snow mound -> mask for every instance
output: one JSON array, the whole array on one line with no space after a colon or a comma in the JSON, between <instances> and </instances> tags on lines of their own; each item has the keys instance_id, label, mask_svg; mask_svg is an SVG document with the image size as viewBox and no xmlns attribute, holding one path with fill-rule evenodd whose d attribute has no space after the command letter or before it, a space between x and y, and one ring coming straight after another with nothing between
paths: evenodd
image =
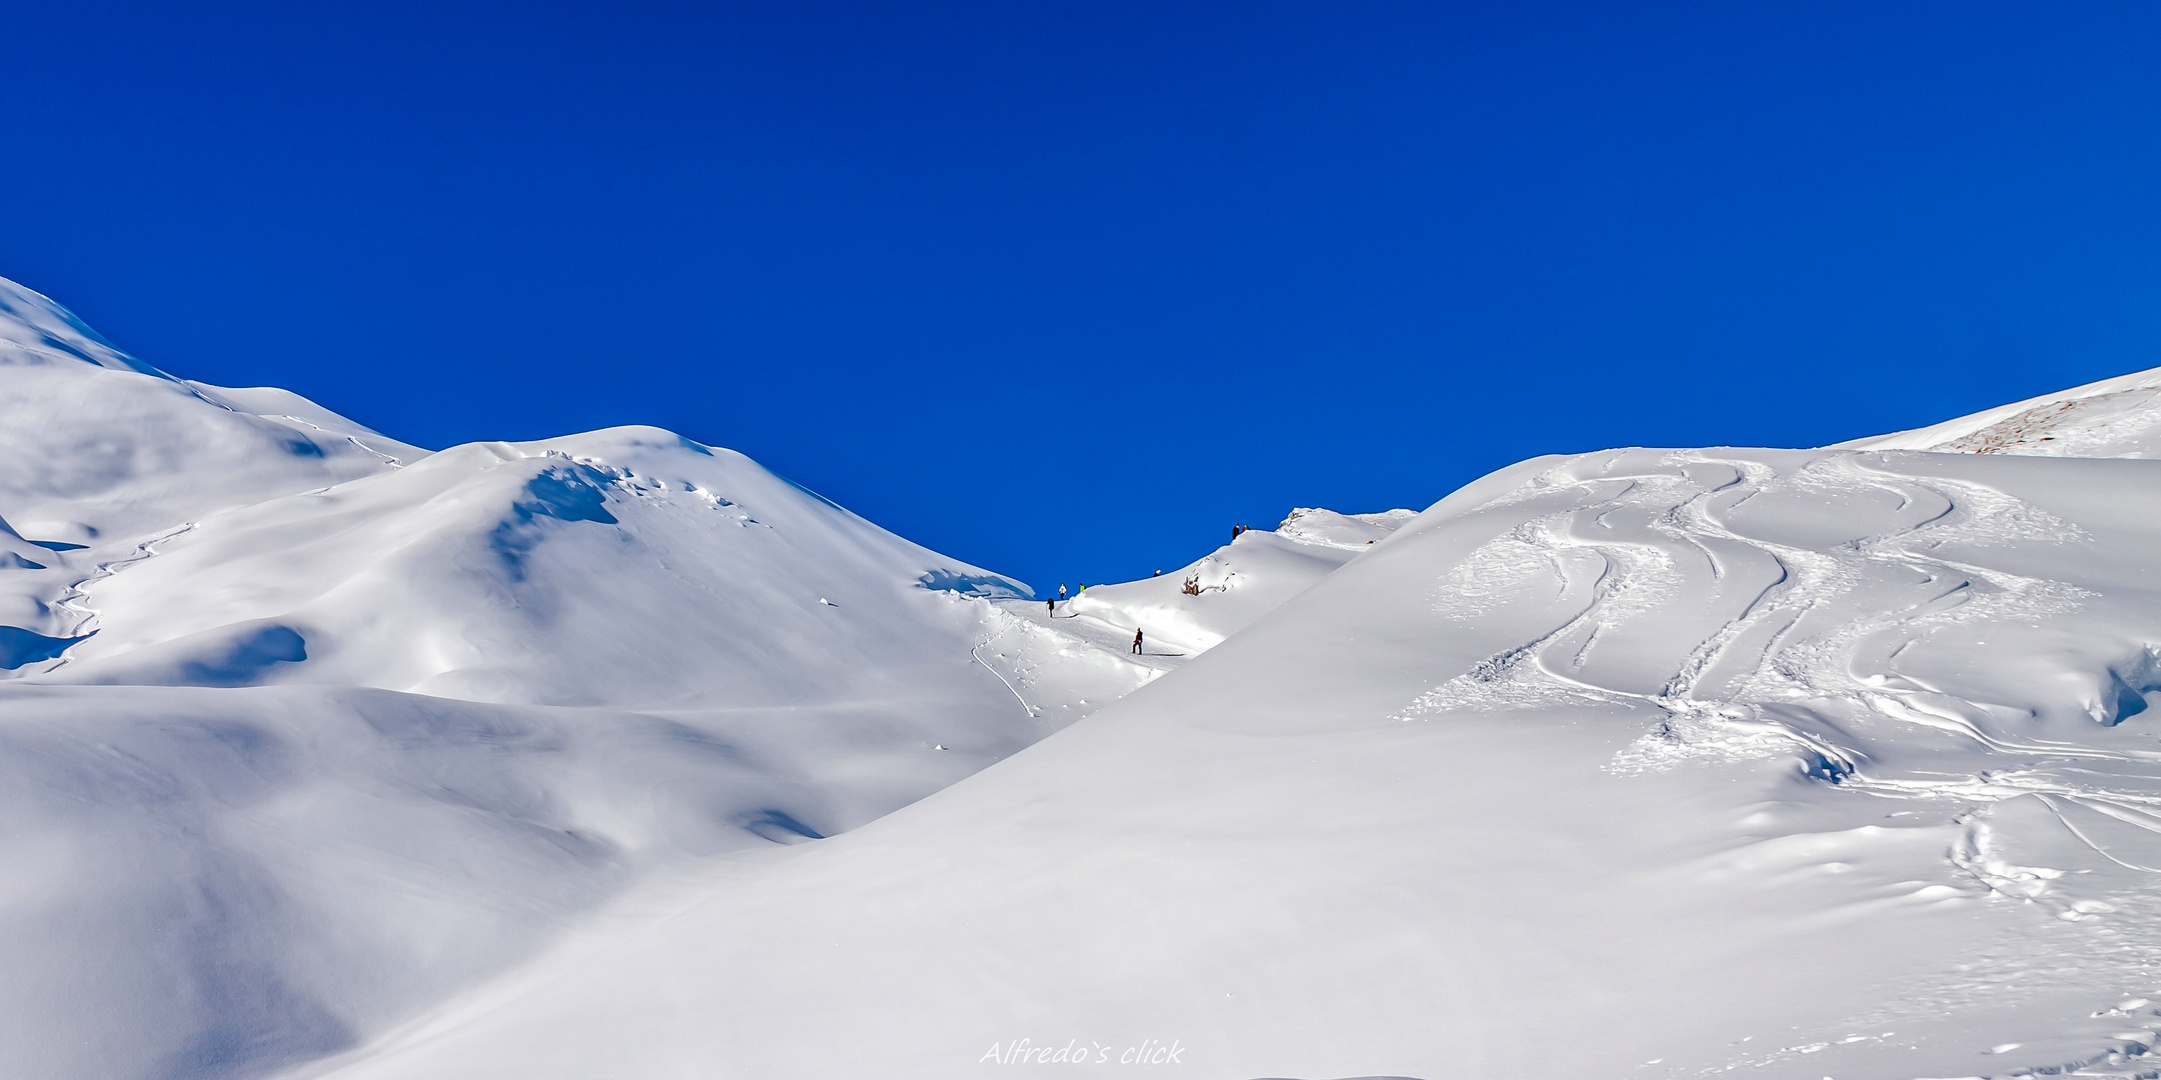
<instances>
[{"instance_id":1,"label":"snow mound","mask_svg":"<svg viewBox=\"0 0 2161 1080\"><path fill-rule=\"evenodd\" d=\"M1397 509L1381 513L1346 515L1320 508L1297 508L1275 530L1279 536L1302 542L1347 548L1354 550L1377 542L1416 517L1417 510Z\"/></svg>"},{"instance_id":2,"label":"snow mound","mask_svg":"<svg viewBox=\"0 0 2161 1080\"><path fill-rule=\"evenodd\" d=\"M2154 458L2161 455L2161 367L2097 382L1914 430L1838 444L1841 448L1930 450L1942 452L2055 456Z\"/></svg>"},{"instance_id":3,"label":"snow mound","mask_svg":"<svg viewBox=\"0 0 2161 1080\"><path fill-rule=\"evenodd\" d=\"M1415 511L1395 510L1374 514L1346 515L1323 509L1295 508L1276 531L1246 529L1227 545L1177 571L1138 581L1088 587L1063 608L1058 619L1073 618L1104 642L1129 641L1137 629L1160 649L1182 658L1205 652L1315 583L1417 516Z\"/></svg>"}]
</instances>

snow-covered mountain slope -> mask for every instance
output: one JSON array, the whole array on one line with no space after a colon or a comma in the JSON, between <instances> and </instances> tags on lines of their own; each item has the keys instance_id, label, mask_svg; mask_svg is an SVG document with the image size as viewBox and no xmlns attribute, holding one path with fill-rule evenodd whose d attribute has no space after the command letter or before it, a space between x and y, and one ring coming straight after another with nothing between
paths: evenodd
<instances>
[{"instance_id":1,"label":"snow-covered mountain slope","mask_svg":"<svg viewBox=\"0 0 2161 1080\"><path fill-rule=\"evenodd\" d=\"M15 670L53 654L66 640L87 632L89 617L72 588L107 565L123 566L142 556L141 546L213 513L378 474L426 453L378 435L281 390L232 391L179 381L115 349L51 300L0 278L0 453L10 464L0 475L0 563L16 572L0 575L0 670Z\"/></svg>"},{"instance_id":2,"label":"snow-covered mountain slope","mask_svg":"<svg viewBox=\"0 0 2161 1080\"><path fill-rule=\"evenodd\" d=\"M1320 580L1417 515L1415 511L1395 510L1374 514L1346 515L1319 508L1296 508L1275 531L1247 529L1227 545L1174 572L1130 582L1090 586L1055 611L1044 608L1044 619L1073 620L1108 644L1130 641L1136 629L1145 633L1144 644L1181 657L1206 651Z\"/></svg>"},{"instance_id":3,"label":"snow-covered mountain slope","mask_svg":"<svg viewBox=\"0 0 2161 1080\"><path fill-rule=\"evenodd\" d=\"M1028 596L1026 586L906 542L735 455L652 429L619 429L527 444L473 444L434 454L391 440L280 389L225 390L176 380L115 350L53 302L10 283L0 283L0 445L15 466L0 481L1 598L15 630L77 644L50 658L11 657L6 669L27 682L227 686L283 682L375 687L475 700L570 705L743 706L942 696L942 686L966 682L1010 712L1009 696L969 655L973 645L1011 620L968 598ZM1088 690L1138 681L1144 670L1116 658L1068 665Z\"/></svg>"},{"instance_id":4,"label":"snow-covered mountain slope","mask_svg":"<svg viewBox=\"0 0 2161 1080\"><path fill-rule=\"evenodd\" d=\"M2161 462L2055 456L1721 449L1616 451L1529 461L1468 486L1203 656L1016 756L863 828L712 879L694 899L598 919L546 960L334 1065L340 1080L517 1075L939 1077L1049 1057L1067 1074L1113 1073L1160 1048L1207 1076L1881 1077L2144 1074L2161 1034L2161 756Z\"/></svg>"},{"instance_id":5,"label":"snow-covered mountain slope","mask_svg":"<svg viewBox=\"0 0 2161 1080\"><path fill-rule=\"evenodd\" d=\"M981 604L954 606L955 594L1022 595L1026 587L907 543L726 451L712 450L655 429L617 429L540 443L462 445L383 475L212 515L155 544L158 555L83 588L80 604L95 611L98 632L38 681L200 683L182 670L209 671L213 680L374 686L471 700L657 706L776 704L812 698L886 700L926 693L894 682L897 672L939 672L937 681L964 681L970 641L987 615ZM269 635L281 635L294 655L252 669L227 658Z\"/></svg>"},{"instance_id":6,"label":"snow-covered mountain slope","mask_svg":"<svg viewBox=\"0 0 2161 1080\"><path fill-rule=\"evenodd\" d=\"M1064 1049L1067 1072L1120 1070L1136 1055L1218 1076L1922 1077L2050 1070L2138 1076L2161 1033L2161 508L2155 371L1827 451L1638 450L1538 459L1484 478L1420 515L1303 512L1163 578L1096 588L1052 614L1020 584L908 543L733 454L642 427L428 453L284 392L186 383L123 354L43 296L0 286L0 822L0 1073L44 1077L942 1077Z\"/></svg>"},{"instance_id":7,"label":"snow-covered mountain slope","mask_svg":"<svg viewBox=\"0 0 2161 1080\"><path fill-rule=\"evenodd\" d=\"M2161 367L2105 380L1980 412L1923 428L1839 444L1841 448L1931 450L1945 452L2055 456L2153 458L2161 455Z\"/></svg>"},{"instance_id":8,"label":"snow-covered mountain slope","mask_svg":"<svg viewBox=\"0 0 2161 1080\"><path fill-rule=\"evenodd\" d=\"M1157 667L1065 635L1039 636L991 598L1027 596L1026 586L905 541L732 453L634 427L525 444L471 444L429 454L276 389L230 390L181 381L124 355L43 296L0 282L0 621L0 855L9 871L0 911L0 1057L10 1075L95 1078L257 1075L351 1046L528 955L629 885L851 829L1010 754L1159 673Z\"/></svg>"},{"instance_id":9,"label":"snow-covered mountain slope","mask_svg":"<svg viewBox=\"0 0 2161 1080\"><path fill-rule=\"evenodd\" d=\"M353 438L367 430L281 391L227 391L174 379L114 349L53 301L0 279L0 449L12 466L0 475L0 503L12 525L30 539L104 548L129 537L227 508L383 472L396 456L415 457L422 452L371 434L367 446ZM331 421L336 431L321 430L300 418L252 411L258 405L309 412Z\"/></svg>"}]
</instances>

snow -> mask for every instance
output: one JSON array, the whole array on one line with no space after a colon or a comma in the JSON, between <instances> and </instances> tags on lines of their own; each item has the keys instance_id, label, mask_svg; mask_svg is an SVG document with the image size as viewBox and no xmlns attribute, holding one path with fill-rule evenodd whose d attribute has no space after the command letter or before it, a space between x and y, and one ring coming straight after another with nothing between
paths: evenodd
<instances>
[{"instance_id":1,"label":"snow","mask_svg":"<svg viewBox=\"0 0 2161 1080\"><path fill-rule=\"evenodd\" d=\"M1276 531L1279 535L1292 540L1347 549L1355 553L1364 546L1373 544L1418 516L1415 510L1397 509L1380 513L1347 515L1320 508L1301 508L1293 510Z\"/></svg>"},{"instance_id":2,"label":"snow","mask_svg":"<svg viewBox=\"0 0 2161 1080\"><path fill-rule=\"evenodd\" d=\"M722 872L668 917L600 917L545 962L340 1063L337 1077L449 1077L491 1067L525 1075L950 1075L1027 1044L1110 1052L1173 1041L1208 1075L1945 1076L2072 1066L2130 1076L2155 1036L2153 902L2156 743L2140 712L2156 689L2153 551L2161 480L2146 461L1851 451L1634 450L1531 461L1471 485L1182 668L1019 755L885 818L767 865Z\"/></svg>"},{"instance_id":3,"label":"snow","mask_svg":"<svg viewBox=\"0 0 2161 1080\"><path fill-rule=\"evenodd\" d=\"M1025 585L909 543L735 454L644 427L429 452L388 438L281 390L216 388L174 379L105 345L45 298L8 283L0 349L0 440L16 467L1 476L0 727L12 886L0 892L0 951L12 976L0 993L0 1047L30 1076L255 1075L349 1046L524 958L624 887L725 852L778 847L855 827L1012 753L1157 674L1157 668L1062 635L1043 638L992 600L1030 595Z\"/></svg>"},{"instance_id":4,"label":"snow","mask_svg":"<svg viewBox=\"0 0 2161 1080\"><path fill-rule=\"evenodd\" d=\"M1924 428L1840 444L1845 449L1916 449L1966 453L1996 453L2041 456L2118 457L2149 458L2161 456L2161 367L2104 380L1985 411Z\"/></svg>"},{"instance_id":5,"label":"snow","mask_svg":"<svg viewBox=\"0 0 2161 1080\"><path fill-rule=\"evenodd\" d=\"M1377 514L1344 515L1323 509L1295 509L1275 531L1247 529L1222 548L1178 570L1131 582L1087 587L1056 612L1055 620L1073 619L1104 646L1131 641L1135 630L1144 633L1144 647L1181 658L1206 651L1314 584L1417 515L1413 511L1395 510Z\"/></svg>"},{"instance_id":6,"label":"snow","mask_svg":"<svg viewBox=\"0 0 2161 1080\"><path fill-rule=\"evenodd\" d=\"M47 297L5 279L0 279L0 354L9 365L59 365L66 368L82 362L98 367L164 377L163 373L122 352L61 305Z\"/></svg>"},{"instance_id":7,"label":"snow","mask_svg":"<svg viewBox=\"0 0 2161 1080\"><path fill-rule=\"evenodd\" d=\"M1870 452L1620 451L1530 462L1467 488L1204 656L1009 760L876 822L714 887L664 920L597 921L582 944L356 1058L338 1077L451 1077L490 1067L533 1076L847 1075L944 1076L972 1066L995 1043L1123 1047L1176 1038L1208 1075L1947 1076L2093 1060L2153 1038L2161 1013L2117 1003L2154 993L2154 832L2160 745L2135 711L2158 688L2152 643L2161 638L2151 570L2161 492L2150 462Z\"/></svg>"},{"instance_id":8,"label":"snow","mask_svg":"<svg viewBox=\"0 0 2161 1080\"><path fill-rule=\"evenodd\" d=\"M65 1077L942 1077L1024 1062L1104 1075L1142 1058L1212 1076L1853 1077L2139 1075L2161 1035L2161 568L2161 462L2148 460L2161 368L1915 431L1824 449L1627 449L1533 459L1474 482L1420 514L1301 511L1161 577L1094 587L1052 609L1024 585L912 545L738 456L647 427L421 451L280 391L198 387L125 357L41 296L0 289L0 436L18 467L0 478L6 679L0 679L0 849L0 1046L17 1074Z\"/></svg>"}]
</instances>

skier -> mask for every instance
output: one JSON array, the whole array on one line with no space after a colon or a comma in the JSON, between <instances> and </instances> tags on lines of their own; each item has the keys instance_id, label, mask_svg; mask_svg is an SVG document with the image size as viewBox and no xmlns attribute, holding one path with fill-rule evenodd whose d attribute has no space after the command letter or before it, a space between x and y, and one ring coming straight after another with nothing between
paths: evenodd
<instances>
[{"instance_id":1,"label":"skier","mask_svg":"<svg viewBox=\"0 0 2161 1080\"><path fill-rule=\"evenodd\" d=\"M1143 645L1143 634L1141 630L1137 629L1131 648L1132 654L1143 654L1144 650Z\"/></svg>"},{"instance_id":2,"label":"skier","mask_svg":"<svg viewBox=\"0 0 2161 1080\"><path fill-rule=\"evenodd\" d=\"M1066 584L1061 582L1058 587L1058 598L1062 600L1066 598L1067 594L1067 588Z\"/></svg>"},{"instance_id":3,"label":"skier","mask_svg":"<svg viewBox=\"0 0 2161 1080\"><path fill-rule=\"evenodd\" d=\"M1051 617L1055 617L1055 599L1046 598L1047 611Z\"/></svg>"}]
</instances>

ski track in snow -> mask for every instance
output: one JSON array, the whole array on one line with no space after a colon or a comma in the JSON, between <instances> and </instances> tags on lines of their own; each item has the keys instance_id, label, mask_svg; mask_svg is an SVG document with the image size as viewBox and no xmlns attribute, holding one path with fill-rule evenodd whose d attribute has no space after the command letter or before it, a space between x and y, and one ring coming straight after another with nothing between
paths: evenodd
<instances>
[{"instance_id":1,"label":"ski track in snow","mask_svg":"<svg viewBox=\"0 0 2161 1080\"><path fill-rule=\"evenodd\" d=\"M2007 620L2075 612L2084 590L1953 560L1931 552L1947 542L1992 543L2041 538L2074 543L2087 539L2076 527L1983 485L1872 474L1851 454L1820 459L1790 478L1756 462L1683 454L1667 458L1674 471L1579 480L1549 475L1495 504L1520 503L1566 484L1604 495L1589 504L1535 518L1476 550L1436 593L1437 611L1463 621L1490 611L1504 593L1542 571L1557 578L1561 596L1587 594L1578 614L1540 636L1495 655L1418 698L1391 718L1408 720L1456 710L1537 707L1567 701L1650 704L1670 714L1666 722L1615 761L1618 771L1655 767L1672 758L1731 750L1750 755L1785 743L1823 753L1842 776L1855 770L1851 755L1767 714L1764 704L1844 700L1901 720L1957 729L2002 751L2111 757L2115 754L2070 746L2022 745L1986 737L1972 721L1942 707L1942 696L1899 676L1854 677L1861 644L1885 631L1904 630L1910 642L1939 624L1983 618ZM1737 612L1700 639L1655 691L1602 683L1584 670L1602 637L1656 611L1682 591L1681 559L1700 558L1714 584L1739 583L1748 597ZM1917 520L1822 551L1745 535L1729 526L1726 515L1750 499L1783 483L1825 497L1873 488L1899 498L1895 512ZM1836 623L1813 633L1795 633L1807 617L1851 596L1875 569L1898 567L1947 584L1927 602ZM1644 518L1633 537L1608 520L1629 510ZM1759 557L1753 580L1735 568L1735 551ZM1731 474L1699 479L1689 473L1723 468Z\"/></svg>"},{"instance_id":2,"label":"ski track in snow","mask_svg":"<svg viewBox=\"0 0 2161 1080\"><path fill-rule=\"evenodd\" d=\"M1038 600L994 600L987 605L985 616L987 626L971 651L971 660L987 669L1003 683L1033 719L1047 714L1045 706L1030 703L1022 688L1034 686L1045 657L1089 656L1113 666L1132 682L1127 691L1145 684L1177 665L1182 656L1153 653L1137 658L1119 652L1124 646L1123 632L1091 618L1040 613ZM1007 649L994 648L1016 632L1027 644ZM1004 663L1009 670L1002 670L994 660Z\"/></svg>"},{"instance_id":3,"label":"ski track in snow","mask_svg":"<svg viewBox=\"0 0 2161 1080\"><path fill-rule=\"evenodd\" d=\"M381 452L355 436L345 435L340 437L362 451L379 459L394 468L404 468L406 463L395 457ZM337 433L295 416L287 414L276 414L271 418L295 423L328 435L337 436Z\"/></svg>"},{"instance_id":4,"label":"ski track in snow","mask_svg":"<svg viewBox=\"0 0 2161 1080\"><path fill-rule=\"evenodd\" d=\"M1005 628L1001 627L998 631L983 638L972 647L970 655L973 662L985 668L1001 682L1021 705L1031 719L1040 715L1040 710L1035 706L1030 704L1010 679L1003 673L983 659L981 651L1003 635Z\"/></svg>"},{"instance_id":5,"label":"ski track in snow","mask_svg":"<svg viewBox=\"0 0 2161 1080\"><path fill-rule=\"evenodd\" d=\"M1934 630L1964 622L2020 623L2075 612L2091 593L2065 582L2021 575L1952 558L1943 548L2035 541L2078 544L2092 540L2078 527L1981 483L1877 473L1859 452L1822 457L1787 475L1763 463L1686 450L1665 457L1655 470L1584 478L1564 464L1487 505L1502 507L1578 494L1576 505L1532 518L1481 546L1443 578L1432 598L1436 615L1466 624L1549 582L1567 618L1419 696L1389 719L1424 720L1451 714L1594 704L1654 706L1664 717L1607 765L1619 776L1672 768L1694 759L1759 757L1798 751L1816 779L1880 798L1964 804L1947 862L1977 892L2038 904L2063 921L2161 916L2143 896L2112 889L2104 899L2059 896L2060 869L2019 865L2002 849L1983 807L2030 795L2092 853L2138 876L2161 874L2161 865L2123 856L2090 833L2099 820L2161 836L2161 781L2146 775L2161 751L2099 747L1990 733L1988 709L1893 671L1890 660ZM1890 505L1888 528L1845 542L1809 548L1752 535L1734 516L1749 500L1785 490L1816 502L1873 498ZM1651 688L1628 682L1643 669L1598 670L1599 648L1635 623L1706 594L1727 612ZM1840 725L1861 716L1931 728L1992 752L1991 767L1967 776L1881 766ZM2140 1009L2140 1026L2081 1057L1993 1074L2161 1077L2148 1052L2161 1045L2161 1009ZM2161 971L2161 949L2120 938L2072 951L2062 963L2086 971ZM1854 1021L1863 1031L1948 1012L1993 987L1944 987L1943 1000L1900 1003ZM1728 1063L1703 1075L1797 1059L1836 1044L1810 1043ZM1883 585L1886 571L1917 577L1919 598ZM2111 774L2108 764L2148 765ZM2115 721L2092 706L2096 723Z\"/></svg>"},{"instance_id":6,"label":"ski track in snow","mask_svg":"<svg viewBox=\"0 0 2161 1080\"><path fill-rule=\"evenodd\" d=\"M91 574L71 584L51 606L72 616L74 620L57 636L79 638L96 629L97 611L88 604L88 591L91 586L157 554L156 545L188 533L197 527L193 521L160 532L137 544L132 554L97 564ZM69 659L64 653L40 670L51 671L67 664Z\"/></svg>"}]
</instances>

